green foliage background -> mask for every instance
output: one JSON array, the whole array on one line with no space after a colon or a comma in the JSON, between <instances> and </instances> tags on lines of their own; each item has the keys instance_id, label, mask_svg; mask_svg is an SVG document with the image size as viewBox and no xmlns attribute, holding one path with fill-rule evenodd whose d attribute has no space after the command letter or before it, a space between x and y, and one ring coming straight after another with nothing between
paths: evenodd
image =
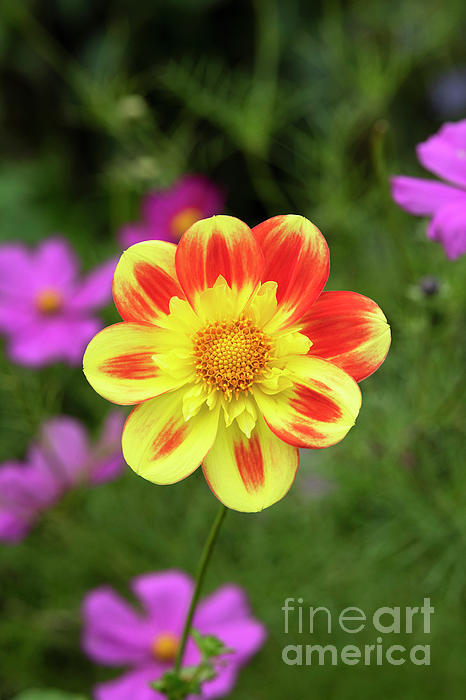
<instances>
[{"instance_id":1,"label":"green foliage background","mask_svg":"<svg viewBox=\"0 0 466 700\"><path fill-rule=\"evenodd\" d=\"M376 299L394 330L391 352L381 370L363 383L363 407L356 428L335 448L303 454L299 477L285 500L260 515L229 514L208 576L207 591L230 579L248 588L255 614L267 624L270 634L266 648L242 673L233 695L237 700L299 698L393 698L416 700L443 697L462 699L466 682L464 660L465 507L464 430L461 396L464 361L464 260L448 262L440 246L425 239L425 223L402 212L391 202L386 178L393 173L420 175L413 148L441 125L429 99L429 87L442 71L466 63L464 32L466 7L463 1L321 2L258 0L165 0L160 2L115 0L4 0L0 6L0 236L32 243L59 230L71 238L87 268L117 252L115 232L119 224L137 216L139 198L151 187L167 186L183 172L204 172L228 192L227 211L253 224L276 213L297 212L309 217L326 235L332 255L331 289L353 289ZM175 567L192 571L217 505L199 473L173 487L155 487L128 471L120 480L93 490L73 493L49 513L23 544L0 549L0 699L7 700L27 688L45 687L90 696L92 684L116 673L93 665L80 651L80 602L88 589L107 582L125 594L129 578L142 572ZM373 644L378 634L370 626L358 635L346 635L335 626L331 636L322 625L313 635L283 632L282 604L286 597L304 598L304 606L326 605L336 614L346 606L357 606L369 613L382 605L417 606L428 596L435 608L429 640L418 623L413 635L387 635L383 644L432 644L432 665L287 667L280 661L283 645L300 643ZM21 458L43 419L62 411L82 418L96 433L109 406L90 389L79 371L57 366L35 372L11 366L2 353L0 408L2 431L0 459ZM438 294L426 297L418 284L426 274L438 278ZM117 315L109 307L105 318L110 323Z\"/></svg>"}]
</instances>

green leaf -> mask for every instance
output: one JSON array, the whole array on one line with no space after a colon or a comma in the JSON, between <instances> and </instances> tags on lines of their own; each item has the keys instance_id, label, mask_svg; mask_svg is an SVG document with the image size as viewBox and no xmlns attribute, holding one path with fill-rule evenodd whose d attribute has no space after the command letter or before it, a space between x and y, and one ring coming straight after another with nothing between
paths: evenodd
<instances>
[{"instance_id":1,"label":"green leaf","mask_svg":"<svg viewBox=\"0 0 466 700\"><path fill-rule=\"evenodd\" d=\"M192 676L196 671L196 667L183 669L180 675L176 671L172 670L167 671L160 679L152 683L151 687L166 695L170 700L183 700L188 694L192 693L199 694L201 690L193 689L192 685Z\"/></svg>"},{"instance_id":2,"label":"green leaf","mask_svg":"<svg viewBox=\"0 0 466 700\"><path fill-rule=\"evenodd\" d=\"M69 694L63 691L50 689L31 689L23 692L16 696L15 700L88 700L82 695Z\"/></svg>"},{"instance_id":3,"label":"green leaf","mask_svg":"<svg viewBox=\"0 0 466 700\"><path fill-rule=\"evenodd\" d=\"M213 635L203 635L193 628L192 635L204 659L209 659L224 654L233 652L232 650L226 647L221 640Z\"/></svg>"}]
</instances>

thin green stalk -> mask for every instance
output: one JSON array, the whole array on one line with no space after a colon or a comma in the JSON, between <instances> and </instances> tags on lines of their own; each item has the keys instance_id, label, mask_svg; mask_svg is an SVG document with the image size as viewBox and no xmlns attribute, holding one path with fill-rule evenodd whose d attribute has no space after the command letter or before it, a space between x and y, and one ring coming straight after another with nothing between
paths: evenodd
<instances>
[{"instance_id":1,"label":"thin green stalk","mask_svg":"<svg viewBox=\"0 0 466 700\"><path fill-rule=\"evenodd\" d=\"M221 504L205 544L197 570L195 587L186 619L180 644L175 661L174 670L178 673L180 670L184 653L197 603L199 599L203 582L206 572L221 526L226 515L227 509L223 504Z\"/></svg>"}]
</instances>

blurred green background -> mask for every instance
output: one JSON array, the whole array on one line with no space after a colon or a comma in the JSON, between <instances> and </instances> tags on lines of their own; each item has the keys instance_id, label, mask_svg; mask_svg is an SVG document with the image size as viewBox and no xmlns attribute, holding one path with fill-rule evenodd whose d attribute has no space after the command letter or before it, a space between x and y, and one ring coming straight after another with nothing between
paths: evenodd
<instances>
[{"instance_id":1,"label":"blurred green background","mask_svg":"<svg viewBox=\"0 0 466 700\"><path fill-rule=\"evenodd\" d=\"M114 234L121 223L137 217L140 198L149 189L168 185L184 172L203 173L227 190L227 211L252 225L274 214L294 212L308 216L322 231L330 244L332 268L328 289L352 289L377 300L393 328L392 348L382 369L362 384L363 407L356 427L341 444L327 450L304 453L298 478L286 499L259 515L229 514L207 578L206 592L231 579L248 589L255 614L267 625L270 635L266 647L243 672L232 696L241 700L278 700L292 698L384 699L464 698L465 469L461 383L464 364L464 260L449 262L440 246L425 239L425 222L402 212L391 202L387 179L390 174L423 175L413 148L449 118L461 118L431 101L432 86L447 71L466 64L464 1L324 2L257 0L170 0L130 2L123 0L3 0L0 8L0 237L33 243L58 231L71 238L87 268L118 252ZM176 567L192 572L217 505L200 473L173 487L155 487L129 471L121 479L98 488L72 493L45 517L24 543L0 550L0 699L6 700L31 687L57 688L90 697L92 684L117 674L88 662L80 650L80 602L88 589L107 582L125 594L130 577L147 571ZM286 643L374 644L377 634L371 627L355 636L319 628L314 635L284 634L282 606L286 597L304 598L304 606L325 605L337 614L346 606L359 606L369 615L379 606L417 606L428 596L435 608L431 634L387 635L383 644L431 644L432 665L288 667L280 659ZM0 460L21 458L44 418L63 412L80 417L96 432L110 406L93 392L79 371L56 365L37 372L11 366L2 353L0 408L2 427ZM422 279L433 275L438 283L435 294L424 294ZM109 307L105 320L116 320L116 312Z\"/></svg>"}]
</instances>

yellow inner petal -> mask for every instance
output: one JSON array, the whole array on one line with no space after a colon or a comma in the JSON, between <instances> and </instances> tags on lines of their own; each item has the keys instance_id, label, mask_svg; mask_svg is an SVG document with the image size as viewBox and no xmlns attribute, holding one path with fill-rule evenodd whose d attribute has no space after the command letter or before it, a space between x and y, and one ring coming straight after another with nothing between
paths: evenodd
<instances>
[{"instance_id":1,"label":"yellow inner petal","mask_svg":"<svg viewBox=\"0 0 466 700\"><path fill-rule=\"evenodd\" d=\"M235 422L245 435L250 436L259 414L254 396L255 388L268 395L278 394L290 388L292 381L288 367L290 359L307 353L312 343L296 326L283 328L277 319L276 282L268 282L259 286L246 305L239 303L238 296L220 275L214 285L201 293L196 312L187 301L173 297L170 303L170 313L158 322L164 330L160 335L157 362L161 371L175 378L184 379L183 415L186 422L198 414L204 403L211 412L220 407L227 427Z\"/></svg>"}]
</instances>

